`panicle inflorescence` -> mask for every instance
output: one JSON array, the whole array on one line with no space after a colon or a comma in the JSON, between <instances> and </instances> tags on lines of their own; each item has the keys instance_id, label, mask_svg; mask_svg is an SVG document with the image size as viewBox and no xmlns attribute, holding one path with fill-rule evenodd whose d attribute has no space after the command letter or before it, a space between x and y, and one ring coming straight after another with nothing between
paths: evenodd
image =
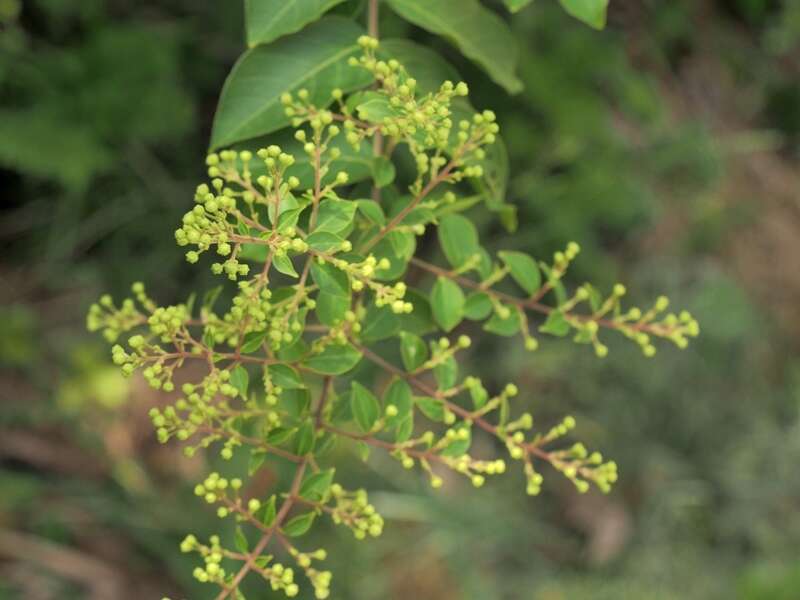
<instances>
[{"instance_id":1,"label":"panicle inflorescence","mask_svg":"<svg viewBox=\"0 0 800 600\"><path fill-rule=\"evenodd\" d=\"M227 548L217 535L204 544L189 534L180 549L200 556L195 578L221 587L220 597L242 597L239 583L250 572L291 598L301 592L295 570L309 583L317 599L330 596L331 572L317 568L326 557L325 549L301 550L295 543L320 516L350 529L357 540L380 535L385 523L364 490L346 491L323 466L335 439L351 441L365 460L371 448L386 451L406 469L421 468L434 488L444 487L449 472L477 487L507 470L506 458L475 455L472 442L476 435L493 436L512 462L520 461L530 495L541 491L540 464L547 463L585 493L592 484L607 493L617 477L617 466L578 442L564 442L577 426L571 415L549 428L535 428L532 414L511 415L519 389L513 382L497 388L459 370L459 359L473 347L471 337L455 329L465 320L481 322L485 331L502 336L520 336L529 351L539 346L533 330L591 345L599 357L609 352L599 333L605 329L618 331L652 356L657 337L684 347L700 330L689 312L670 313L662 296L648 309L621 306L626 290L620 283L605 297L587 282L568 293L564 280L580 246L573 241L547 261L537 261L523 252L501 251L495 260L481 245L474 224L460 213L476 203L468 189L486 178L487 151L497 140L499 129L492 111L475 111L466 103L467 85L448 81L426 94L398 61L379 57L377 40L364 36L357 41L363 52L349 63L370 73L375 85L349 94L333 89L329 105L316 106L305 88L285 93L280 101L295 131L292 145L218 151L207 156L209 183L200 184L174 238L192 264L213 250L212 272L231 280L226 308L214 310L221 289L183 303L160 308L137 282L119 307L107 295L89 309L87 325L113 343L112 358L127 376L139 370L151 387L176 394L173 403L149 412L159 441L179 440L187 456L213 446L224 460L246 453L250 476L269 459L295 464L293 481L265 499L248 493L243 478L212 473L194 488L197 495L238 528L234 548ZM378 136L385 142L370 175L383 193L364 198L362 183L367 176L342 159ZM415 258L418 240L433 226L448 268ZM436 277L430 292L410 287L409 269ZM414 161L402 174L392 163L393 151L402 145ZM295 567L286 566L266 550L276 544Z\"/></svg>"}]
</instances>

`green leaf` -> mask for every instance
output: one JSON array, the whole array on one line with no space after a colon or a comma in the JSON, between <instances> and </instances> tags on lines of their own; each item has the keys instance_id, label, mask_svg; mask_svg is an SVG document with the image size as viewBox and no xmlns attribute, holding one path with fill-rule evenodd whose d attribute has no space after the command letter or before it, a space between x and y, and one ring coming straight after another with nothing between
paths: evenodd
<instances>
[{"instance_id":1,"label":"green leaf","mask_svg":"<svg viewBox=\"0 0 800 600\"><path fill-rule=\"evenodd\" d=\"M276 515L276 496L272 495L264 507L263 511L262 522L265 526L270 527L274 523Z\"/></svg>"},{"instance_id":2,"label":"green leaf","mask_svg":"<svg viewBox=\"0 0 800 600\"><path fill-rule=\"evenodd\" d=\"M306 237L305 242L314 250L325 253L329 253L338 250L341 246L344 240L339 235L326 231L321 231L317 230Z\"/></svg>"},{"instance_id":3,"label":"green leaf","mask_svg":"<svg viewBox=\"0 0 800 600\"><path fill-rule=\"evenodd\" d=\"M299 276L290 258L286 255L280 255L274 254L272 264L279 272L297 279Z\"/></svg>"},{"instance_id":4,"label":"green leaf","mask_svg":"<svg viewBox=\"0 0 800 600\"><path fill-rule=\"evenodd\" d=\"M545 322L539 327L539 331L557 336L562 337L568 334L571 328L563 313L557 310L553 310L548 316Z\"/></svg>"},{"instance_id":5,"label":"green leaf","mask_svg":"<svg viewBox=\"0 0 800 600\"><path fill-rule=\"evenodd\" d=\"M320 292L315 299L316 303L315 312L321 323L331 326L341 323L351 303L349 295L345 296L336 295L325 292Z\"/></svg>"},{"instance_id":6,"label":"green leaf","mask_svg":"<svg viewBox=\"0 0 800 600\"><path fill-rule=\"evenodd\" d=\"M270 444L277 445L284 443L295 434L297 430L283 427L275 427L270 429L265 437L265 441Z\"/></svg>"},{"instance_id":7,"label":"green leaf","mask_svg":"<svg viewBox=\"0 0 800 600\"><path fill-rule=\"evenodd\" d=\"M502 19L475 0L387 0L388 4L403 18L433 33L441 35L457 46L462 53L482 67L493 80L511 93L519 92L522 88L522 84L514 74L517 62L517 50L512 32Z\"/></svg>"},{"instance_id":8,"label":"green leaf","mask_svg":"<svg viewBox=\"0 0 800 600\"><path fill-rule=\"evenodd\" d=\"M296 418L301 418L307 410L310 404L311 399L311 395L309 390L305 388L294 388L281 391L283 392L280 395L280 406L284 409L287 414Z\"/></svg>"},{"instance_id":9,"label":"green leaf","mask_svg":"<svg viewBox=\"0 0 800 600\"><path fill-rule=\"evenodd\" d=\"M302 456L308 453L313 449L314 443L314 428L310 419L304 422L298 429L295 444L295 453Z\"/></svg>"},{"instance_id":10,"label":"green leaf","mask_svg":"<svg viewBox=\"0 0 800 600\"><path fill-rule=\"evenodd\" d=\"M247 395L249 380L249 375L246 369L242 365L238 365L231 371L230 382L239 392L242 398L246 399Z\"/></svg>"},{"instance_id":11,"label":"green leaf","mask_svg":"<svg viewBox=\"0 0 800 600\"><path fill-rule=\"evenodd\" d=\"M521 328L521 321L519 312L514 306L506 306L509 310L509 316L503 320L496 312L489 321L484 324L483 328L484 330L498 335L507 337L512 336L519 332Z\"/></svg>"},{"instance_id":12,"label":"green leaf","mask_svg":"<svg viewBox=\"0 0 800 600\"><path fill-rule=\"evenodd\" d=\"M458 365L454 357L451 356L434 367L434 375L440 390L446 390L452 388L455 384L457 380L458 370Z\"/></svg>"},{"instance_id":13,"label":"green leaf","mask_svg":"<svg viewBox=\"0 0 800 600\"><path fill-rule=\"evenodd\" d=\"M304 363L308 368L318 373L330 375L337 375L342 374L350 370L360 361L362 354L350 344L338 345L330 344L324 347L322 352L311 357Z\"/></svg>"},{"instance_id":14,"label":"green leaf","mask_svg":"<svg viewBox=\"0 0 800 600\"><path fill-rule=\"evenodd\" d=\"M370 431L380 416L380 404L372 392L354 380L351 384L352 390L351 403L351 407L355 422L362 431L366 433Z\"/></svg>"},{"instance_id":15,"label":"green leaf","mask_svg":"<svg viewBox=\"0 0 800 600\"><path fill-rule=\"evenodd\" d=\"M488 399L488 393L481 383L477 385L474 385L469 388L471 398L473 402L474 407L476 410L482 408L486 403Z\"/></svg>"},{"instance_id":16,"label":"green leaf","mask_svg":"<svg viewBox=\"0 0 800 600\"><path fill-rule=\"evenodd\" d=\"M235 547L238 551L242 553L246 553L249 551L249 547L247 539L241 528L237 527L235 531L235 536L234 543Z\"/></svg>"},{"instance_id":17,"label":"green leaf","mask_svg":"<svg viewBox=\"0 0 800 600\"><path fill-rule=\"evenodd\" d=\"M351 292L349 278L344 272L329 263L320 264L314 260L311 266L311 272L314 282L321 288L316 298L316 304L315 312L322 323L331 326L335 325L343 320L346 312L351 307Z\"/></svg>"},{"instance_id":18,"label":"green leaf","mask_svg":"<svg viewBox=\"0 0 800 600\"><path fill-rule=\"evenodd\" d=\"M360 333L362 340L366 342L372 342L386 339L397 334L400 328L400 318L388 306L378 307L374 303L368 307L363 327Z\"/></svg>"},{"instance_id":19,"label":"green leaf","mask_svg":"<svg viewBox=\"0 0 800 600\"><path fill-rule=\"evenodd\" d=\"M401 330L421 335L433 332L437 328L433 320L432 312L429 300L425 295L414 289L408 289L404 297L404 301L409 302L413 305L413 309L411 313L400 314Z\"/></svg>"},{"instance_id":20,"label":"green leaf","mask_svg":"<svg viewBox=\"0 0 800 600\"><path fill-rule=\"evenodd\" d=\"M349 277L345 272L339 269L329 262L321 263L313 261L310 268L312 278L320 290L331 294L342 295L349 295L350 291Z\"/></svg>"},{"instance_id":21,"label":"green leaf","mask_svg":"<svg viewBox=\"0 0 800 600\"><path fill-rule=\"evenodd\" d=\"M609 0L559 0L562 6L568 14L582 21L592 27L599 30L604 28L606 23L606 16Z\"/></svg>"},{"instance_id":22,"label":"green leaf","mask_svg":"<svg viewBox=\"0 0 800 600\"><path fill-rule=\"evenodd\" d=\"M407 371L412 372L421 366L427 360L429 355L427 346L423 340L415 334L404 331L400 335L400 346L402 361L404 366Z\"/></svg>"},{"instance_id":23,"label":"green leaf","mask_svg":"<svg viewBox=\"0 0 800 600\"><path fill-rule=\"evenodd\" d=\"M396 172L394 164L388 159L382 156L378 156L373 160L372 171L373 179L377 188L382 188L392 183L394 180Z\"/></svg>"},{"instance_id":24,"label":"green leaf","mask_svg":"<svg viewBox=\"0 0 800 600\"><path fill-rule=\"evenodd\" d=\"M241 347L241 352L245 354L254 353L260 349L267 337L267 331L261 331L259 332L251 332L245 335L244 341Z\"/></svg>"},{"instance_id":25,"label":"green leaf","mask_svg":"<svg viewBox=\"0 0 800 600\"><path fill-rule=\"evenodd\" d=\"M236 63L225 82L214 119L210 145L211 149L217 149L234 143L278 130L290 123L279 100L283 94L305 88L309 90L309 102L321 108L332 102L331 91L338 88L346 92L367 86L372 78L366 70L347 66L347 59L358 52L356 40L364 31L351 20L338 17L326 17L301 31L267 46L258 46L246 52Z\"/></svg>"},{"instance_id":26,"label":"green leaf","mask_svg":"<svg viewBox=\"0 0 800 600\"><path fill-rule=\"evenodd\" d=\"M319 19L328 10L344 0L245 0L245 19L247 43L250 47L268 43L284 35L294 33L300 30L306 25Z\"/></svg>"},{"instance_id":27,"label":"green leaf","mask_svg":"<svg viewBox=\"0 0 800 600\"><path fill-rule=\"evenodd\" d=\"M248 463L248 474L251 476L257 472L266 460L266 452L262 451L251 451Z\"/></svg>"},{"instance_id":28,"label":"green leaf","mask_svg":"<svg viewBox=\"0 0 800 600\"><path fill-rule=\"evenodd\" d=\"M386 218L381 207L377 202L370 200L356 200L358 210L370 221L374 224L381 226L385 225L386 221Z\"/></svg>"},{"instance_id":29,"label":"green leaf","mask_svg":"<svg viewBox=\"0 0 800 600\"><path fill-rule=\"evenodd\" d=\"M455 458L464 455L469 450L471 443L471 431L467 426L460 429L465 430L470 434L465 440L457 439L449 444L440 454L442 456Z\"/></svg>"},{"instance_id":30,"label":"green leaf","mask_svg":"<svg viewBox=\"0 0 800 600\"><path fill-rule=\"evenodd\" d=\"M411 389L408 383L403 379L395 376L384 392L383 401L385 406L394 405L397 409L397 414L393 417L387 417L387 425L391 427L408 416L413 411L413 402Z\"/></svg>"},{"instance_id":31,"label":"green leaf","mask_svg":"<svg viewBox=\"0 0 800 600\"><path fill-rule=\"evenodd\" d=\"M327 496L332 483L335 470L331 468L309 475L303 482L298 493L300 497L313 502L321 502L325 500Z\"/></svg>"},{"instance_id":32,"label":"green leaf","mask_svg":"<svg viewBox=\"0 0 800 600\"><path fill-rule=\"evenodd\" d=\"M281 387L285 390L296 389L303 389L305 386L298 372L290 366L285 364L272 364L267 367L273 385Z\"/></svg>"},{"instance_id":33,"label":"green leaf","mask_svg":"<svg viewBox=\"0 0 800 600\"><path fill-rule=\"evenodd\" d=\"M381 124L388 117L400 116L399 110L392 107L386 95L372 91L367 91L355 94L348 100L348 105L354 105L359 119L372 123Z\"/></svg>"},{"instance_id":34,"label":"green leaf","mask_svg":"<svg viewBox=\"0 0 800 600\"><path fill-rule=\"evenodd\" d=\"M487 293L481 292L474 292L467 297L465 304L464 311L465 317L471 320L482 320L489 316L493 308L492 303Z\"/></svg>"},{"instance_id":35,"label":"green leaf","mask_svg":"<svg viewBox=\"0 0 800 600\"><path fill-rule=\"evenodd\" d=\"M338 234L348 228L353 220L357 206L356 202L342 200L330 199L326 199L320 203L316 225L314 229L315 232L325 231Z\"/></svg>"},{"instance_id":36,"label":"green leaf","mask_svg":"<svg viewBox=\"0 0 800 600\"><path fill-rule=\"evenodd\" d=\"M436 321L446 332L450 331L461 322L464 315L464 310L465 298L461 289L456 283L449 279L444 277L439 277L431 293L431 305L433 316Z\"/></svg>"},{"instance_id":37,"label":"green leaf","mask_svg":"<svg viewBox=\"0 0 800 600\"><path fill-rule=\"evenodd\" d=\"M298 537L303 535L308 532L315 518L316 513L312 511L292 518L286 525L281 528L284 534L290 537Z\"/></svg>"},{"instance_id":38,"label":"green leaf","mask_svg":"<svg viewBox=\"0 0 800 600\"><path fill-rule=\"evenodd\" d=\"M506 266L510 271L511 276L517 283L522 288L531 295L535 293L539 288L541 284L541 275L536 262L533 258L526 254L521 252L507 251L500 251L498 254Z\"/></svg>"},{"instance_id":39,"label":"green leaf","mask_svg":"<svg viewBox=\"0 0 800 600\"><path fill-rule=\"evenodd\" d=\"M477 230L471 221L459 214L448 214L441 218L437 232L440 245L449 263L455 268L460 268L473 256L478 253L480 249Z\"/></svg>"},{"instance_id":40,"label":"green leaf","mask_svg":"<svg viewBox=\"0 0 800 600\"><path fill-rule=\"evenodd\" d=\"M414 400L418 408L422 411L425 416L434 421L439 422L444 421L444 406L441 400L429 397L416 397Z\"/></svg>"},{"instance_id":41,"label":"green leaf","mask_svg":"<svg viewBox=\"0 0 800 600\"><path fill-rule=\"evenodd\" d=\"M420 45L406 39L387 39L380 42L379 54L387 60L393 58L399 61L417 81L416 89L422 94L438 91L442 83L447 80L455 82L462 80L457 70L437 53L428 47Z\"/></svg>"},{"instance_id":42,"label":"green leaf","mask_svg":"<svg viewBox=\"0 0 800 600\"><path fill-rule=\"evenodd\" d=\"M504 0L504 2L509 11L513 13L517 12L532 2L532 0Z\"/></svg>"},{"instance_id":43,"label":"green leaf","mask_svg":"<svg viewBox=\"0 0 800 600\"><path fill-rule=\"evenodd\" d=\"M401 443L409 439L413 431L414 420L413 399L411 388L405 380L398 378L394 378L386 390L383 398L385 406L394 405L397 409L397 415L387 418L387 427L395 429L395 441Z\"/></svg>"}]
</instances>

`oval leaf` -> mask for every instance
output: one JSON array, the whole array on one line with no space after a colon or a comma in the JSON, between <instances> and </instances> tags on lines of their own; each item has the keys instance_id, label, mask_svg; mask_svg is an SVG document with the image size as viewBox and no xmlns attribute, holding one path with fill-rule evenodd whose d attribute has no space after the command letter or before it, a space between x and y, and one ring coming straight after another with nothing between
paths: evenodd
<instances>
[{"instance_id":1,"label":"oval leaf","mask_svg":"<svg viewBox=\"0 0 800 600\"><path fill-rule=\"evenodd\" d=\"M372 392L359 383L354 381L352 384L351 407L354 419L359 428L365 433L370 431L380 416L380 404Z\"/></svg>"},{"instance_id":2,"label":"oval leaf","mask_svg":"<svg viewBox=\"0 0 800 600\"><path fill-rule=\"evenodd\" d=\"M441 218L437 232L440 245L449 263L455 268L459 268L480 250L477 231L472 222L462 215L458 214L448 214Z\"/></svg>"},{"instance_id":3,"label":"oval leaf","mask_svg":"<svg viewBox=\"0 0 800 600\"><path fill-rule=\"evenodd\" d=\"M267 46L258 46L248 51L240 58L226 79L214 119L210 146L212 150L280 129L290 122L280 101L282 94L306 87L309 91L309 102L321 107L330 103L332 90L336 88L348 91L363 87L372 80L367 70L347 66L347 59L358 52L356 40L363 31L351 20L337 17L327 17L301 31Z\"/></svg>"},{"instance_id":4,"label":"oval leaf","mask_svg":"<svg viewBox=\"0 0 800 600\"><path fill-rule=\"evenodd\" d=\"M528 294L533 294L539 289L541 282L541 277L539 269L535 260L528 255L520 252L502 251L498 253L501 259L509 270L512 277Z\"/></svg>"},{"instance_id":5,"label":"oval leaf","mask_svg":"<svg viewBox=\"0 0 800 600\"><path fill-rule=\"evenodd\" d=\"M245 18L247 42L250 47L270 42L282 36L299 31L306 25L315 21L331 8L344 0L245 0Z\"/></svg>"},{"instance_id":6,"label":"oval leaf","mask_svg":"<svg viewBox=\"0 0 800 600\"><path fill-rule=\"evenodd\" d=\"M345 373L354 367L360 361L362 354L350 344L340 345L334 345L332 344L325 347L323 351L305 361L306 366L310 369L318 373L330 375L336 375Z\"/></svg>"},{"instance_id":7,"label":"oval leaf","mask_svg":"<svg viewBox=\"0 0 800 600\"><path fill-rule=\"evenodd\" d=\"M388 0L388 4L401 16L415 25L446 38L460 49L463 54L481 66L493 80L511 93L521 92L522 84L514 73L517 62L517 52L512 32L502 19L475 0Z\"/></svg>"},{"instance_id":8,"label":"oval leaf","mask_svg":"<svg viewBox=\"0 0 800 600\"><path fill-rule=\"evenodd\" d=\"M456 283L449 279L444 277L439 277L431 293L431 306L434 318L439 325L447 332L451 330L460 323L464 315L464 310L465 298L461 289Z\"/></svg>"}]
</instances>

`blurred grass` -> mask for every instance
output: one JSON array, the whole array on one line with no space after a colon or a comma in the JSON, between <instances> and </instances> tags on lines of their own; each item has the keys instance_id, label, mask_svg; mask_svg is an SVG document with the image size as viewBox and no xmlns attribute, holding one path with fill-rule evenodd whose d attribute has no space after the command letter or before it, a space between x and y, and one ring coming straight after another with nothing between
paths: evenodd
<instances>
[{"instance_id":1,"label":"blurred grass","mask_svg":"<svg viewBox=\"0 0 800 600\"><path fill-rule=\"evenodd\" d=\"M516 345L484 340L475 346L471 367L488 382L518 381L531 411L542 425L569 411L579 417L580 436L619 462L622 481L610 496L579 496L556 476L548 477L541 498L525 498L520 479L511 473L476 493L449 479L441 494L430 494L423 480L376 454L364 465L342 446L344 480L366 484L390 522L382 539L365 545L330 527L318 533L336 552L329 558L340 598L376 598L554 600L578 598L792 600L800 596L800 501L798 407L800 400L800 313L798 163L800 143L800 23L795 3L762 0L613 2L609 30L598 34L567 20L553 3L537 2L512 22L523 53L524 93L510 99L445 46L438 47L470 82L476 104L497 110L513 165L509 199L518 204L520 229L512 243L544 257L574 238L584 249L573 277L608 284L623 278L638 301L665 292L700 318L703 336L687 352L664 349L652 362L620 343L603 362L568 343L550 340L533 356ZM217 522L190 491L204 464L156 444L145 412L161 398L136 380L129 386L109 363L104 346L82 332L86 306L102 289L121 295L133 279L146 279L155 296L173 301L187 285L207 286L210 276L185 266L172 241L172 230L198 180L217 92L241 46L240 3L30 0L0 0L0 279L0 599L208 597L194 584L176 543L187 530L204 535ZM488 214L481 226L493 246L508 246L502 228ZM388 16L381 27L402 35L404 26ZM238 456L225 470L244 470L246 459ZM254 482L265 490L280 471ZM252 598L273 597L259 588Z\"/></svg>"}]
</instances>

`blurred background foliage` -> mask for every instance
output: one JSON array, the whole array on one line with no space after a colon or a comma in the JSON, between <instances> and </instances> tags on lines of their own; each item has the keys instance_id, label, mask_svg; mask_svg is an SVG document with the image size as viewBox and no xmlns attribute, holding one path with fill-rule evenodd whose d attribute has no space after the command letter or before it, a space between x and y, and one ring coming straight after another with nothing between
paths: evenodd
<instances>
[{"instance_id":1,"label":"blurred background foliage","mask_svg":"<svg viewBox=\"0 0 800 600\"><path fill-rule=\"evenodd\" d=\"M338 599L701 599L794 600L800 597L800 354L800 2L772 0L611 0L609 27L599 34L566 17L554 1L539 0L511 20L522 55L523 93L510 98L447 46L383 13L381 30L431 44L469 80L476 107L493 107L499 118L511 161L510 199L518 206L520 230L511 238L489 213L480 225L490 243L547 256L573 239L585 249L571 277L609 285L621 279L641 302L663 291L701 320L702 337L685 352L665 348L651 361L621 343L604 361L569 343L549 340L532 356L517 345L486 339L475 346L471 367L489 383L519 382L525 402L543 425L570 411L578 417L580 438L618 460L622 480L611 495L580 495L553 475L540 498L527 498L520 479L510 474L477 493L454 480L433 495L422 480L375 454L365 465L352 456L341 477L368 486L390 524L377 542L356 543L343 532L325 529ZM0 0L0 518L0 599L77 599L204 598L176 544L187 529L202 535L218 525L190 488L205 466L155 442L146 411L163 400L143 383L121 379L102 345L83 330L84 311L102 289L121 297L133 279L146 279L154 296L167 303L182 300L187 285L209 286L210 275L187 267L171 235L203 171L203 160L217 93L242 44L241 3L204 0ZM253 485L266 491L278 474L264 470ZM357 13L364 3L350 0L335 10ZM256 588L251 598L272 598L271 592ZM225 470L246 469L234 460Z\"/></svg>"}]
</instances>

